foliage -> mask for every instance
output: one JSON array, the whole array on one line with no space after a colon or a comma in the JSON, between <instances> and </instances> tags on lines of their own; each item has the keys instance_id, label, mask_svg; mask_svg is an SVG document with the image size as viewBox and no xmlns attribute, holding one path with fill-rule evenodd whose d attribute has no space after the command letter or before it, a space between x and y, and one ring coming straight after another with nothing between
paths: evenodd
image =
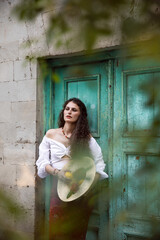
<instances>
[{"instance_id":1,"label":"foliage","mask_svg":"<svg viewBox=\"0 0 160 240\"><path fill-rule=\"evenodd\" d=\"M137 40L154 38L156 34L156 40L159 39L160 10L160 2L157 0L145 0L139 1L133 0L129 1L125 0L87 0L65 0L61 1L49 0L21 0L19 4L15 7L13 12L18 16L19 20L34 20L39 14L43 14L49 11L50 19L47 34L48 40L51 42L57 35L57 44L59 45L67 43L62 41L62 35L69 32L71 37L69 39L72 43L72 38L77 38L79 41L84 43L86 49L92 49L100 36L113 36L118 31L121 36L121 40L123 41L127 39L132 42Z\"/></svg>"},{"instance_id":2,"label":"foliage","mask_svg":"<svg viewBox=\"0 0 160 240\"><path fill-rule=\"evenodd\" d=\"M84 44L85 49L91 51L100 37L113 37L118 32L122 44L123 43L133 43L142 48L145 53L156 57L160 52L160 34L159 30L160 24L160 0L143 0L139 1L135 0L130 1L126 0L64 0L60 1L48 0L21 0L19 4L15 7L13 12L18 16L19 20L25 21L28 20L34 20L40 14L49 13L50 17L49 25L47 31L47 39L50 44L56 36L57 46L61 46L63 44L68 44L72 43L72 39L78 39L78 41ZM157 79L152 82L154 89L148 84L141 86L142 91L147 95L148 102L146 102L146 108L150 108L154 106L156 112L151 125L149 134L145 136L139 147L141 153L147 151L150 146L154 141L154 148L159 156L160 143L157 137L160 131L160 80ZM145 183L150 192L151 197L158 187L159 171L160 164L158 160L154 163L146 164L136 173L136 176L139 181L138 187L141 188L141 181L143 176L147 175L149 180ZM155 216L150 216L152 233L151 240L160 239L159 221ZM114 191L112 189L108 189L108 194L112 194L113 199L118 197L118 187L122 188L121 182L115 182ZM129 215L129 211L124 211L117 216L116 221L122 222L127 220ZM143 201L135 208L134 206L134 211L143 211ZM160 197L158 192L157 195L150 199L148 205L153 201ZM63 42L62 37L64 34L68 36L68 41ZM53 76L57 82L59 82L59 76ZM148 40L146 43L142 42L142 40ZM141 134L141 129L136 130ZM45 73L47 68L44 63L45 69ZM135 179L130 179L131 183Z\"/></svg>"},{"instance_id":3,"label":"foliage","mask_svg":"<svg viewBox=\"0 0 160 240\"><path fill-rule=\"evenodd\" d=\"M5 191L0 190L0 240L26 240L28 239L24 234L20 233L17 231L15 231L15 228L12 221L21 221L22 219L23 214L23 210L19 207L16 201L12 199L13 198L4 192Z\"/></svg>"}]
</instances>

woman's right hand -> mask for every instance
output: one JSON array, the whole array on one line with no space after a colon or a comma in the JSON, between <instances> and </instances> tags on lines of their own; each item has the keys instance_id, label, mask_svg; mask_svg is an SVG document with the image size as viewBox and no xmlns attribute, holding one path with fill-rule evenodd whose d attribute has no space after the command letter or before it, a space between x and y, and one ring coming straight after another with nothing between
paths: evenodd
<instances>
[{"instance_id":1,"label":"woman's right hand","mask_svg":"<svg viewBox=\"0 0 160 240\"><path fill-rule=\"evenodd\" d=\"M53 175L54 176L58 175L58 174L60 170L57 169L52 167L51 165L47 164L45 167L45 171L49 174Z\"/></svg>"},{"instance_id":2,"label":"woman's right hand","mask_svg":"<svg viewBox=\"0 0 160 240\"><path fill-rule=\"evenodd\" d=\"M55 168L54 168L52 172L52 176L53 174L54 176L59 174L60 170L59 170Z\"/></svg>"}]
</instances>

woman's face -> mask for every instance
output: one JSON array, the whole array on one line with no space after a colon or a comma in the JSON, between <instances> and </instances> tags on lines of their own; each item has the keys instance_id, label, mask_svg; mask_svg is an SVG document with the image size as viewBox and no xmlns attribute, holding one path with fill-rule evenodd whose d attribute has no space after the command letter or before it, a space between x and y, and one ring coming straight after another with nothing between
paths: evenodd
<instances>
[{"instance_id":1,"label":"woman's face","mask_svg":"<svg viewBox=\"0 0 160 240\"><path fill-rule=\"evenodd\" d=\"M77 121L80 115L80 109L78 105L71 101L72 102L69 102L66 106L64 110L64 121L67 122L73 123Z\"/></svg>"}]
</instances>

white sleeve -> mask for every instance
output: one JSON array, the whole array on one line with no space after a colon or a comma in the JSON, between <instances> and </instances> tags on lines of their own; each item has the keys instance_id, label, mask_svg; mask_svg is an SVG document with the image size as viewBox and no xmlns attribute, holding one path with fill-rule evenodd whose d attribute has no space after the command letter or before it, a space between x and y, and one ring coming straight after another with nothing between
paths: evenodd
<instances>
[{"instance_id":1,"label":"white sleeve","mask_svg":"<svg viewBox=\"0 0 160 240\"><path fill-rule=\"evenodd\" d=\"M45 137L44 137L40 145L39 146L39 157L37 161L36 160L36 164L38 169L38 176L41 178L45 178L48 174L45 170L45 166L49 164L50 164L49 158L49 154L50 144L46 139Z\"/></svg>"},{"instance_id":2,"label":"white sleeve","mask_svg":"<svg viewBox=\"0 0 160 240\"><path fill-rule=\"evenodd\" d=\"M89 143L89 144L93 158L94 158L96 168L96 172L100 174L101 178L100 176L101 179L108 178L108 173L107 175L104 171L106 165L105 164L103 159L102 152L100 147L96 141L92 136Z\"/></svg>"}]
</instances>

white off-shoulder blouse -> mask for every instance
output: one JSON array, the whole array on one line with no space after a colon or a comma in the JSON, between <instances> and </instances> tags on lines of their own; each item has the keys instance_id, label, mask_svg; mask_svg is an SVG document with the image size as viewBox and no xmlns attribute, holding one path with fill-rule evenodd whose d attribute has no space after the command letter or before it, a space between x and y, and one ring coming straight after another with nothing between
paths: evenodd
<instances>
[{"instance_id":1,"label":"white off-shoulder blouse","mask_svg":"<svg viewBox=\"0 0 160 240\"><path fill-rule=\"evenodd\" d=\"M38 170L38 176L41 178L45 178L48 174L45 170L45 166L49 164L53 167L59 169L57 170L61 170L63 167L68 161L69 160L61 157L66 156L70 157L70 147L71 146L67 147L65 145L60 142L44 136L42 141L40 145L39 146L39 157L36 163ZM101 149L97 142L96 141L93 137L91 137L89 142L89 146L94 159L96 168L96 172L100 174L101 178L101 179L108 178L108 176L104 171L105 167L105 163L104 163L102 154Z\"/></svg>"}]
</instances>

